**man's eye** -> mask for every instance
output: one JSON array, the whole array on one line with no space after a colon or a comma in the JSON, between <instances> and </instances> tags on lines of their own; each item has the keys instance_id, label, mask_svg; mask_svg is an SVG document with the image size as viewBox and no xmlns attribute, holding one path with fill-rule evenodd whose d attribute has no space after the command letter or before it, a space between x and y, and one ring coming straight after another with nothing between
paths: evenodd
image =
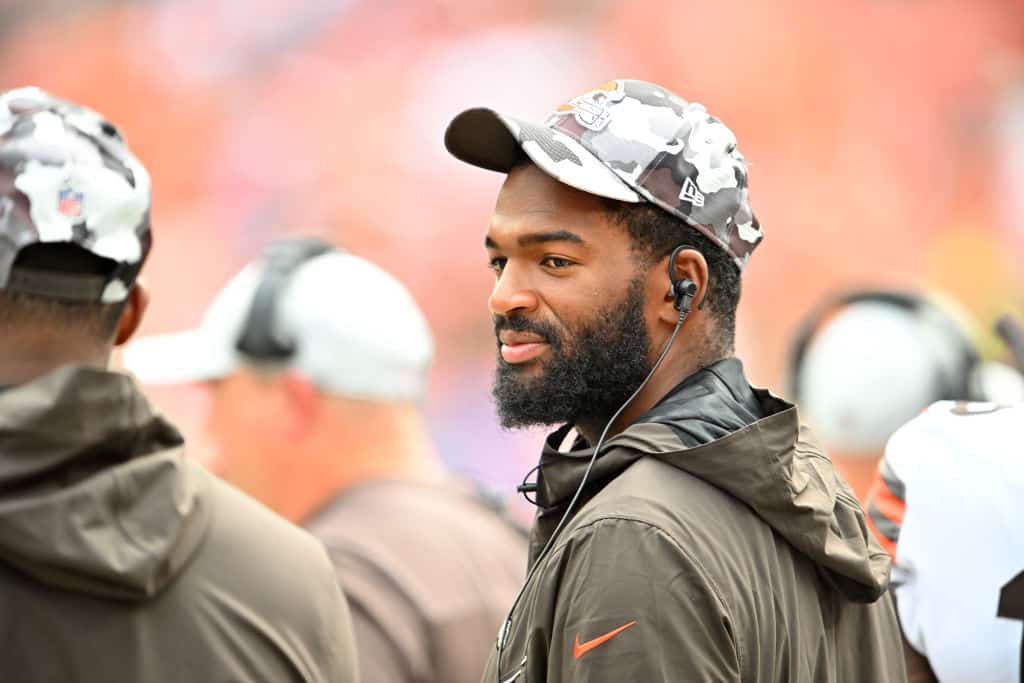
<instances>
[{"instance_id":1,"label":"man's eye","mask_svg":"<svg viewBox=\"0 0 1024 683\"><path fill-rule=\"evenodd\" d=\"M507 261L506 257L495 257L490 259L488 267L496 273L500 273L504 268Z\"/></svg>"},{"instance_id":2,"label":"man's eye","mask_svg":"<svg viewBox=\"0 0 1024 683\"><path fill-rule=\"evenodd\" d=\"M574 265L574 262L568 259L552 256L543 258L542 265L555 269L562 269Z\"/></svg>"}]
</instances>

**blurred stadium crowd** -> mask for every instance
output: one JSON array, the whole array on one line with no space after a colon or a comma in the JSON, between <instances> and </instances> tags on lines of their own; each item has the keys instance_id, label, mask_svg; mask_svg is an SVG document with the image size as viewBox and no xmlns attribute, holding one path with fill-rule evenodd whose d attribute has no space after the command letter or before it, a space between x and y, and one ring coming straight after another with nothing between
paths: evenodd
<instances>
[{"instance_id":1,"label":"blurred stadium crowd","mask_svg":"<svg viewBox=\"0 0 1024 683\"><path fill-rule=\"evenodd\" d=\"M998 319L1024 316L1024 7L1018 0L720 2L528 0L522 2L313 0L0 1L0 91L30 84L100 111L119 126L152 176L155 245L143 274L154 300L140 332L150 335L196 326L210 302L232 276L282 237L317 237L380 266L410 289L415 305L383 273L364 276L391 294L415 329L360 327L364 340L400 336L416 373L434 360L427 385L396 393L401 401L423 402L430 439L421 438L416 417L363 415L422 444L430 441L449 470L478 485L525 524L533 509L513 493L542 450L544 431L502 431L489 396L497 350L485 300L494 280L481 242L502 176L471 168L447 154L441 140L455 112L481 104L537 121L567 97L616 76L644 79L711 106L738 136L749 164L751 197L770 247L743 272L735 351L752 382L795 400L864 508L864 524L898 563L893 578L905 637L920 652L926 637L960 644L926 608L937 589L915 573L918 564L941 566L939 534L911 522L904 497L909 480L938 491L958 481L956 456L922 468L916 454L962 443L952 436L933 446L946 415L985 414L987 435L1014 427L997 408L943 404L914 419L937 400L977 400L983 406L1024 402L1022 340L996 333ZM184 433L194 454L219 472L228 467L209 437L233 416L212 415L209 386L146 386L154 401ZM497 554L520 555L520 529L473 502ZM306 525L323 538L352 526L400 527L368 506L350 518ZM501 587L479 598L499 613L521 577L507 570ZM989 564L1002 572L974 583L1001 587L1020 557L994 553ZM317 519L311 504L263 500L293 521ZM362 279L323 280L333 296L359 298ZM272 415L276 405L250 388L242 403ZM331 381L358 383L358 368L330 367ZM253 414L240 411L233 429L244 444ZM397 641L407 618L397 609L385 631ZM987 554L997 541L979 533L969 553ZM257 300L262 281L250 276L241 300ZM219 312L249 310L229 296L232 281ZM954 672L971 654L932 663ZM284 255L286 277L309 258ZM963 652L982 652L989 636L976 635ZM317 242L299 244L316 258L331 250ZM963 614L981 604L964 590ZM1009 441L993 439L988 451L1003 453ZM490 623L467 626L490 640ZM494 561L489 577L515 563ZM344 320L326 336L349 334ZM432 464L416 476L435 482ZM412 532L397 543L412 547L418 540ZM467 530L466 546L481 546ZM1005 629L989 640L1005 644Z\"/></svg>"}]
</instances>

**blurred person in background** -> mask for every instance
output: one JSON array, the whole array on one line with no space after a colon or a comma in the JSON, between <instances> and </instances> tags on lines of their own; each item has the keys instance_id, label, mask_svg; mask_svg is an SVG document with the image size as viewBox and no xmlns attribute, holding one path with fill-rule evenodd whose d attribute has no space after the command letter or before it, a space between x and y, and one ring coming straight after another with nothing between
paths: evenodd
<instances>
[{"instance_id":1,"label":"blurred person in background","mask_svg":"<svg viewBox=\"0 0 1024 683\"><path fill-rule=\"evenodd\" d=\"M349 612L320 543L186 458L181 434L155 412L130 377L107 370L112 348L131 338L146 309L149 294L136 279L151 246L150 178L113 125L94 112L30 87L0 94L0 496L1 679L5 681L293 681L330 683L356 680L356 661Z\"/></svg>"},{"instance_id":2,"label":"blurred person in background","mask_svg":"<svg viewBox=\"0 0 1024 683\"><path fill-rule=\"evenodd\" d=\"M1024 403L945 401L933 405L898 430L890 439L867 501L873 530L894 559L892 581L905 644L910 681L1018 683L1024 673L1024 523L1024 457L1021 447L1024 424ZM1009 328L1020 367L1024 358L1024 336L1017 325Z\"/></svg>"},{"instance_id":3,"label":"blurred person in background","mask_svg":"<svg viewBox=\"0 0 1024 683\"><path fill-rule=\"evenodd\" d=\"M1024 382L1013 368L995 361L983 362L967 317L949 300L902 290L863 289L828 295L807 314L795 330L790 346L788 368L788 392L859 499L863 502L875 477L888 438L902 425L938 400L990 400L1008 402L1024 399Z\"/></svg>"},{"instance_id":4,"label":"blurred person in background","mask_svg":"<svg viewBox=\"0 0 1024 683\"><path fill-rule=\"evenodd\" d=\"M526 555L525 535L499 514L470 485L456 481L445 470L431 443L421 411L434 346L424 315L403 285L374 264L313 238L281 241L235 276L213 300L198 330L140 339L126 350L125 362L145 383L208 382L213 392L208 428L216 450L216 467L223 476L292 521L304 526L325 543L352 608L363 682L461 683L478 679L505 609L522 581Z\"/></svg>"},{"instance_id":5,"label":"blurred person in background","mask_svg":"<svg viewBox=\"0 0 1024 683\"><path fill-rule=\"evenodd\" d=\"M538 465L536 521L532 532L529 576L500 633L483 681L903 681L904 673L896 617L885 594L890 560L868 533L860 505L799 422L796 407L749 385L732 350L741 271L763 235L747 201L747 165L730 130L703 108L650 83L619 79L567 101L540 126L484 109L465 110L450 123L445 140L450 153L467 163L506 174L484 242L496 280L489 300L499 352L494 394L505 427L566 423L549 437Z\"/></svg>"}]
</instances>

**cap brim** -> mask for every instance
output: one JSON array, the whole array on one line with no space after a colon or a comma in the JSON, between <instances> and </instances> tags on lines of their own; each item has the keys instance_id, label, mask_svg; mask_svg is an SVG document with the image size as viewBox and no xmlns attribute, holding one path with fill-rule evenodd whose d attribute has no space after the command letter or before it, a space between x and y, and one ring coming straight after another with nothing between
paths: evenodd
<instances>
[{"instance_id":1,"label":"cap brim","mask_svg":"<svg viewBox=\"0 0 1024 683\"><path fill-rule=\"evenodd\" d=\"M144 337L132 342L125 347L122 358L123 366L145 384L180 384L220 379L231 373L237 365L236 355L229 350L222 349L223 344L213 342L200 330Z\"/></svg>"},{"instance_id":2,"label":"cap brim","mask_svg":"<svg viewBox=\"0 0 1024 683\"><path fill-rule=\"evenodd\" d=\"M445 133L445 146L452 155L464 162L489 170L506 173L527 158L556 180L587 193L621 201L636 203L643 201L642 197L616 173L576 140L561 131L509 117L484 107L464 110L452 120Z\"/></svg>"}]
</instances>

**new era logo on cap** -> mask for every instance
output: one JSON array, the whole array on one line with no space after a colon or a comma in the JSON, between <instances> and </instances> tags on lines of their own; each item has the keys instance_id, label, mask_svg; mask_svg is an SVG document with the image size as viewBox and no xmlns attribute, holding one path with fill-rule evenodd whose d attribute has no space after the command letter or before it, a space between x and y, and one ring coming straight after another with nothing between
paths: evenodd
<instances>
[{"instance_id":1,"label":"new era logo on cap","mask_svg":"<svg viewBox=\"0 0 1024 683\"><path fill-rule=\"evenodd\" d=\"M684 181L679 197L682 200L691 202L692 206L701 207L705 206L705 198L691 178L687 177Z\"/></svg>"}]
</instances>

